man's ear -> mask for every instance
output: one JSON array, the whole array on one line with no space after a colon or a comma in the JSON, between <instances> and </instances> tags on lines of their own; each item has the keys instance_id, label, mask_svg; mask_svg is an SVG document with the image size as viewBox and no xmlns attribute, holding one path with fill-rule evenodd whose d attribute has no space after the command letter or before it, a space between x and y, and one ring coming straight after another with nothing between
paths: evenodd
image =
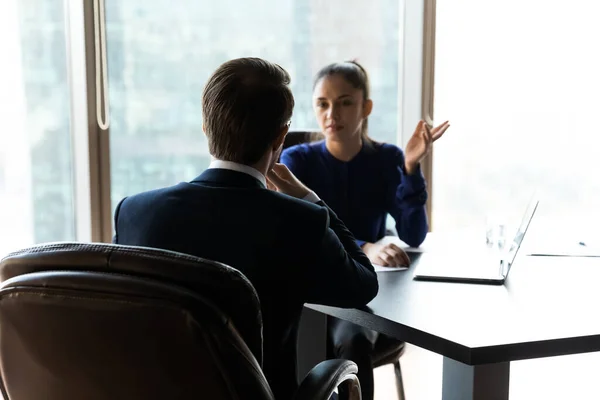
<instances>
[{"instance_id":1,"label":"man's ear","mask_svg":"<svg viewBox=\"0 0 600 400\"><path fill-rule=\"evenodd\" d=\"M202 125L202 130L204 133L205 135L206 133L205 126L203 122Z\"/></svg>"},{"instance_id":2,"label":"man's ear","mask_svg":"<svg viewBox=\"0 0 600 400\"><path fill-rule=\"evenodd\" d=\"M273 145L273 150L276 151L283 145L284 141L289 129L289 126L285 125L281 130L278 136L274 142Z\"/></svg>"},{"instance_id":3,"label":"man's ear","mask_svg":"<svg viewBox=\"0 0 600 400\"><path fill-rule=\"evenodd\" d=\"M373 101L370 99L368 99L364 101L363 110L363 118L367 118L371 113L373 108Z\"/></svg>"}]
</instances>

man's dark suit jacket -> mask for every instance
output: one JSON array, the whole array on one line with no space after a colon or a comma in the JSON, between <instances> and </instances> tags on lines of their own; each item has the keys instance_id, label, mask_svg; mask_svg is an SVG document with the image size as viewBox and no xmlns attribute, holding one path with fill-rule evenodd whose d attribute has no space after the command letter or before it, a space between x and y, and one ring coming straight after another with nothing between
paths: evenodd
<instances>
[{"instance_id":1,"label":"man's dark suit jacket","mask_svg":"<svg viewBox=\"0 0 600 400\"><path fill-rule=\"evenodd\" d=\"M299 321L304 302L344 307L359 307L369 302L378 292L377 277L370 262L357 245L354 238L332 211L322 202L315 204L266 189L263 184L248 174L226 169L208 169L195 180L170 187L139 194L123 199L115 211L116 243L172 250L222 262L241 271L251 282L257 290L263 314L264 372L277 399L289 399L297 386L296 371L296 342Z\"/></svg>"}]
</instances>

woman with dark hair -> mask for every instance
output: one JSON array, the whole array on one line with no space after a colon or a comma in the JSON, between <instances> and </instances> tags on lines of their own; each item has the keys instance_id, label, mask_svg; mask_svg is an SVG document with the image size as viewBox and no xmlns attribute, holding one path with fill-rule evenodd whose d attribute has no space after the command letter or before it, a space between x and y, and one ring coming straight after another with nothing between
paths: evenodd
<instances>
[{"instance_id":1,"label":"woman with dark hair","mask_svg":"<svg viewBox=\"0 0 600 400\"><path fill-rule=\"evenodd\" d=\"M375 243L385 236L387 214L394 218L399 238L410 246L417 247L422 243L428 231L428 225L425 207L427 198L426 183L420 169L420 163L430 151L433 143L442 136L449 126L448 121L431 130L423 120L419 122L404 151L394 145L373 141L368 134L368 119L373 107L373 102L370 98L368 76L364 68L355 61L329 64L321 69L315 77L313 88L313 106L318 124L325 137L323 141L297 145L285 150L281 156L281 161L304 183L331 207L354 235L365 253L373 264L388 266L408 265L410 261L404 251L394 244L379 245ZM373 376L371 355L378 334L350 323L332 318L329 325L328 333L334 355L357 362L364 400L373 399Z\"/></svg>"}]
</instances>

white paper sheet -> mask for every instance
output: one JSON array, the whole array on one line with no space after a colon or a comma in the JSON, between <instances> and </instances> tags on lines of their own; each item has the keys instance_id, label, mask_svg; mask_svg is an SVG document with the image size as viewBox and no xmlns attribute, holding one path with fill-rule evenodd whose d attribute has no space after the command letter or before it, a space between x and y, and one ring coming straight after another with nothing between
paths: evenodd
<instances>
[{"instance_id":1,"label":"white paper sheet","mask_svg":"<svg viewBox=\"0 0 600 400\"><path fill-rule=\"evenodd\" d=\"M373 264L373 265L375 272L386 272L403 271L409 269L406 267L390 267Z\"/></svg>"}]
</instances>

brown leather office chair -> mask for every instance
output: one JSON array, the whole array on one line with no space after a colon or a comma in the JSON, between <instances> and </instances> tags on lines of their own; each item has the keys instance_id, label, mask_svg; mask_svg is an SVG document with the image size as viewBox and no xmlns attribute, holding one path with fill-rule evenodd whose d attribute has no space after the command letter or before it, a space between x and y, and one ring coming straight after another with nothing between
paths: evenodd
<instances>
[{"instance_id":1,"label":"brown leather office chair","mask_svg":"<svg viewBox=\"0 0 600 400\"><path fill-rule=\"evenodd\" d=\"M400 362L400 358L404 352L405 348L405 343L384 335L380 335L375 345L373 356L373 369L384 365L393 364L395 372L398 395L399 400L405 400L405 395ZM284 149L298 144L307 143L324 139L324 135L318 131L308 131L290 131L286 136L283 147ZM388 234L391 234L394 230L388 229Z\"/></svg>"},{"instance_id":2,"label":"brown leather office chair","mask_svg":"<svg viewBox=\"0 0 600 400\"><path fill-rule=\"evenodd\" d=\"M250 282L238 271L223 264L169 251L108 244L57 243L37 246L8 255L0 263L0 385L4 400L70 400L235 399L273 399L273 394L262 372L262 323L258 297ZM337 385L348 384L353 396L360 396L355 364L345 360L335 360L317 365L303 381L294 399L328 399Z\"/></svg>"}]
</instances>

